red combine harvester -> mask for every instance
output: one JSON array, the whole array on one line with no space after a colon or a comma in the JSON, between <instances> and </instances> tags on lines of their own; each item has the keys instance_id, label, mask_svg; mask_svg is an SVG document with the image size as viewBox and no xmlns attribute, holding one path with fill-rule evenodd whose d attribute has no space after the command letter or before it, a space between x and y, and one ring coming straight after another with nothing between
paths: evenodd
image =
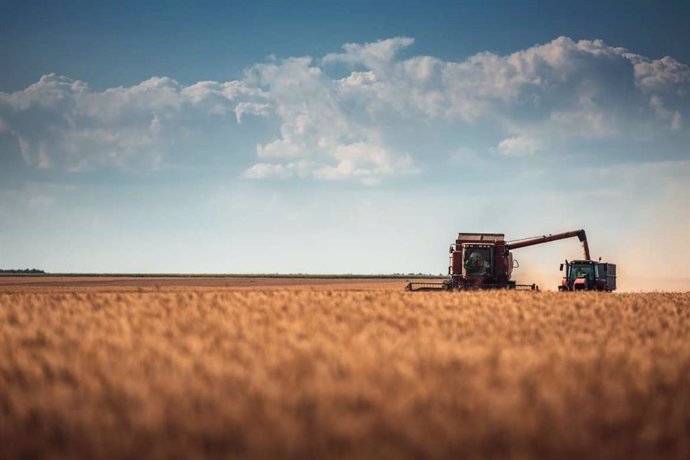
<instances>
[{"instance_id":1,"label":"red combine harvester","mask_svg":"<svg viewBox=\"0 0 690 460\"><path fill-rule=\"evenodd\" d=\"M512 269L520 266L512 255L511 250L573 237L577 237L583 244L585 260L566 263L568 270L560 290L597 289L602 285L598 280L599 273L613 274L613 286L605 285L603 290L615 290L615 265L598 263L591 261L585 230L574 231L519 240L505 241L504 234L490 233L460 233L454 245L450 246L450 261L449 272L450 278L442 282L409 282L405 290L416 291L487 289L521 289L538 290L536 284L520 285L511 279ZM590 264L592 277L583 282L577 277L570 280L570 276L586 264ZM608 268L603 271L594 267L602 265Z\"/></svg>"}]
</instances>

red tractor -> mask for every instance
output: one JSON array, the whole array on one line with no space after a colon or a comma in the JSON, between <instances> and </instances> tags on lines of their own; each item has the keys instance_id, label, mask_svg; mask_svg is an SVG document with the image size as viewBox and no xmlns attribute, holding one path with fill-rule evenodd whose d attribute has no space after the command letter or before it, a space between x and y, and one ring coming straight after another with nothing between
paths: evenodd
<instances>
[{"instance_id":1,"label":"red tractor","mask_svg":"<svg viewBox=\"0 0 690 460\"><path fill-rule=\"evenodd\" d=\"M559 291L571 291L590 290L605 291L610 292L616 289L616 265L611 263L606 263L599 261L583 260L579 260L568 262L566 259L565 263L560 265L561 272L565 268L565 276L561 279L561 284L558 288Z\"/></svg>"},{"instance_id":2,"label":"red tractor","mask_svg":"<svg viewBox=\"0 0 690 460\"><path fill-rule=\"evenodd\" d=\"M535 284L527 285L518 285L511 278L513 268L517 268L519 264L513 258L511 250L573 237L577 237L583 244L585 261L591 261L585 230L574 231L519 240L505 241L504 234L490 233L460 233L455 243L450 248L449 279L442 282L410 282L405 288L410 291L429 290L503 289L524 289L539 290ZM615 264L604 264L613 267L614 282L613 289L615 289Z\"/></svg>"}]
</instances>

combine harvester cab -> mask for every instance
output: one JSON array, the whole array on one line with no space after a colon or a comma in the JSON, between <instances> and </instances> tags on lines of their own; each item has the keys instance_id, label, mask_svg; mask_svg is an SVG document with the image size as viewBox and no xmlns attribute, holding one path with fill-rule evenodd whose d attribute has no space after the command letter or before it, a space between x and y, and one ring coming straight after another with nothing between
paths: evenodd
<instances>
[{"instance_id":1,"label":"combine harvester cab","mask_svg":"<svg viewBox=\"0 0 690 460\"><path fill-rule=\"evenodd\" d=\"M511 280L512 270L520 265L514 259L503 234L495 233L460 233L454 245L450 246L450 255L449 272L451 289L521 289L538 290L537 285L518 285L515 281Z\"/></svg>"}]
</instances>

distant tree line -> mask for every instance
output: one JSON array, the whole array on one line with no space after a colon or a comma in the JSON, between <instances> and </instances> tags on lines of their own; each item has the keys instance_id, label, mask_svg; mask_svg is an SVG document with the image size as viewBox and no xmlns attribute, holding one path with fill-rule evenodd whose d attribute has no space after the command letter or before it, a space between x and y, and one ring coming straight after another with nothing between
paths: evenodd
<instances>
[{"instance_id":1,"label":"distant tree line","mask_svg":"<svg viewBox=\"0 0 690 460\"><path fill-rule=\"evenodd\" d=\"M36 269L37 268L33 268L31 269L0 269L0 273L19 274L44 274L45 272L44 270Z\"/></svg>"}]
</instances>

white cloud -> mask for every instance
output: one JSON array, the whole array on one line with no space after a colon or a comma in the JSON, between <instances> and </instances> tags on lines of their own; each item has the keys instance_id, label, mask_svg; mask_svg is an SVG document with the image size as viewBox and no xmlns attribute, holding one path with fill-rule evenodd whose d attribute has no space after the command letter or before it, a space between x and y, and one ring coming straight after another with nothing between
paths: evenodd
<instances>
[{"instance_id":1,"label":"white cloud","mask_svg":"<svg viewBox=\"0 0 690 460\"><path fill-rule=\"evenodd\" d=\"M271 105L264 103L241 102L236 105L234 110L236 117L238 123L241 123L244 114L248 114L265 117L269 116L271 111Z\"/></svg>"},{"instance_id":2,"label":"white cloud","mask_svg":"<svg viewBox=\"0 0 690 460\"><path fill-rule=\"evenodd\" d=\"M653 92L657 92L661 91L675 93L680 96L687 96L688 86L690 83L690 69L687 65L683 64L668 56L658 60L651 60L642 56L631 53L624 54L634 66L634 73L636 85L646 91Z\"/></svg>"},{"instance_id":3,"label":"white cloud","mask_svg":"<svg viewBox=\"0 0 690 460\"><path fill-rule=\"evenodd\" d=\"M295 160L279 163L270 163L264 162L258 163L247 169L243 174L244 178L255 179L279 178L281 179L297 177L302 178L310 177L315 179L332 180L354 179L366 185L375 185L385 176L396 174L415 172L411 158L407 155L394 155L380 146L363 143L356 143L336 147L333 153L336 163L334 164L329 161L320 162L307 159ZM277 158L284 159L284 155Z\"/></svg>"},{"instance_id":4,"label":"white cloud","mask_svg":"<svg viewBox=\"0 0 690 460\"><path fill-rule=\"evenodd\" d=\"M325 179L334 179L357 178L364 183L370 185L377 183L381 176L399 173L409 173L414 172L412 161L408 155L395 155L380 146L360 142L351 144L338 146L333 153L338 163L334 166L327 166L321 167L315 171L315 177Z\"/></svg>"},{"instance_id":5,"label":"white cloud","mask_svg":"<svg viewBox=\"0 0 690 460\"><path fill-rule=\"evenodd\" d=\"M362 65L374 69L390 64L400 51L414 43L414 39L407 37L397 37L389 39L382 40L372 43L367 43L363 44L351 43L346 44L342 46L343 53L333 53L326 55L323 59L323 63L328 64L330 63L341 62L353 65Z\"/></svg>"},{"instance_id":6,"label":"white cloud","mask_svg":"<svg viewBox=\"0 0 690 460\"><path fill-rule=\"evenodd\" d=\"M247 169L243 174L245 177L251 179L282 178L289 178L294 176L298 165L294 163L286 164L258 163Z\"/></svg>"},{"instance_id":7,"label":"white cloud","mask_svg":"<svg viewBox=\"0 0 690 460\"><path fill-rule=\"evenodd\" d=\"M248 73L250 79L258 84L281 122L280 138L257 146L257 156L263 160L283 161L279 163L260 163L246 172L244 177L257 178L294 176L303 177L307 176L319 179L352 179L368 183L375 183L383 176L412 171L411 159L407 154L393 152L386 147L379 129L365 118L356 116L349 106L345 88L349 81L333 80L309 58L296 58L254 66ZM347 44L345 49L367 60L383 59L391 53L379 47L372 51L367 45L359 48ZM355 84L371 78L371 74L350 76L349 84ZM334 61L336 57L329 57L328 61Z\"/></svg>"},{"instance_id":8,"label":"white cloud","mask_svg":"<svg viewBox=\"0 0 690 460\"><path fill-rule=\"evenodd\" d=\"M184 135L186 125L204 116L219 115L235 110L239 98L260 97L260 91L237 82L220 83L214 82L202 82L186 87L169 78L154 77L131 87L112 88L101 92L92 91L85 83L50 73L24 90L9 94L0 92L0 120L16 138L22 154L28 164L41 168L60 167L70 170L81 170L104 166L120 166L130 163L157 167L176 140ZM248 106L242 112L253 113L261 112L261 107Z\"/></svg>"},{"instance_id":9,"label":"white cloud","mask_svg":"<svg viewBox=\"0 0 690 460\"><path fill-rule=\"evenodd\" d=\"M498 144L498 150L501 154L509 156L520 156L534 154L538 149L538 142L528 137L520 136L515 136L504 139Z\"/></svg>"},{"instance_id":10,"label":"white cloud","mask_svg":"<svg viewBox=\"0 0 690 460\"><path fill-rule=\"evenodd\" d=\"M435 135L435 124L487 132L483 144L496 146L503 155L551 154L579 142L617 142L660 138L689 139L685 119L690 111L690 67L667 56L656 61L598 40L574 41L566 37L503 56L485 51L458 62L445 61L432 56L401 57L415 40L403 36L371 43L344 45L341 52L315 57L274 58L248 68L242 80L222 82L201 81L186 87L167 77L154 77L134 86L92 91L86 83L50 74L20 92L0 94L0 135L14 136L27 163L40 168L63 168L75 170L134 163L154 168L164 161L172 146L194 126L203 131L207 119L239 124L248 116L269 118L278 122L280 132L256 138L256 151L243 154L258 157L257 163L244 172L246 178L282 177L351 180L374 183L387 176L412 172L425 161L424 140ZM413 129L419 142L401 148L397 138ZM448 152L467 139L446 139Z\"/></svg>"}]
</instances>

